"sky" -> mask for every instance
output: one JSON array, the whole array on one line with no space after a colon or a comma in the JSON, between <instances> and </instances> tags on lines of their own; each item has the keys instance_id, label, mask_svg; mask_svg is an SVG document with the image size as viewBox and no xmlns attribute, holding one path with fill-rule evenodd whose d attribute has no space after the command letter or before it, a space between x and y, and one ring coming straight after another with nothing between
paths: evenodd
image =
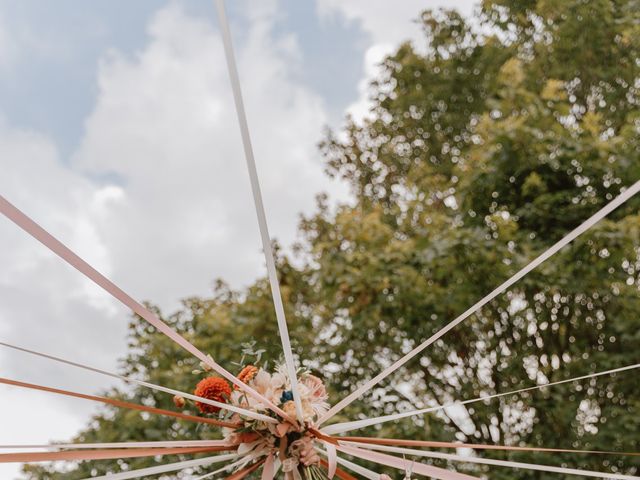
<instances>
[{"instance_id":1,"label":"sky","mask_svg":"<svg viewBox=\"0 0 640 480\"><path fill-rule=\"evenodd\" d=\"M214 8L210 0L92 0L58 0L54 2L0 0L0 193L136 299L150 301L169 313L178 308L181 297L210 294L214 278L222 278L238 289L266 274ZM249 122L271 235L286 247L295 241L299 215L313 213L316 193L327 192L334 201L348 201L348 188L326 176L317 146L327 126L338 130L348 112L359 120L368 114L368 83L376 74L378 62L406 39L424 48L416 18L421 10L453 4L444 0L307 0L238 0L227 2ZM113 371L126 351L127 310L6 219L0 218L0 340ZM92 403L0 386L0 445L44 443L69 439L83 427L96 407ZM114 384L100 377L0 347L0 376L94 394ZM0 479L18 478L18 465L0 465ZM474 2L458 0L454 5L469 16Z\"/></svg>"}]
</instances>

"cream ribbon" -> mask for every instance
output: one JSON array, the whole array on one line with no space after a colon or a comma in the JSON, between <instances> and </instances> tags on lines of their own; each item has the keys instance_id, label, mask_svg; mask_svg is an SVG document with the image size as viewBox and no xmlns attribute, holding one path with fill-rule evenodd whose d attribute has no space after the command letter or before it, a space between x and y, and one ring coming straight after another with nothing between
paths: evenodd
<instances>
[{"instance_id":1,"label":"cream ribbon","mask_svg":"<svg viewBox=\"0 0 640 480\"><path fill-rule=\"evenodd\" d=\"M318 426L331 418L381 381L406 363L474 313L506 290L522 278L586 231L640 191L640 181L637 181L622 193L568 234L491 292L425 341L371 379L367 381L350 394L335 405L318 421Z\"/></svg>"},{"instance_id":2,"label":"cream ribbon","mask_svg":"<svg viewBox=\"0 0 640 480\"><path fill-rule=\"evenodd\" d=\"M129 471L127 472L108 474L103 476L86 478L82 480L126 480L138 478L144 478L148 476L181 470L189 468L204 466L230 460L237 458L237 454L226 454L199 459L179 462Z\"/></svg>"},{"instance_id":3,"label":"cream ribbon","mask_svg":"<svg viewBox=\"0 0 640 480\"><path fill-rule=\"evenodd\" d=\"M219 18L227 65L234 98L234 102L240 128L246 162L250 179L254 204L258 222L272 296L288 374L296 408L296 413L299 421L304 422L302 404L298 389L297 378L297 368L292 352L276 267L262 197L244 105L232 42L231 34L225 10L224 0L214 0Z\"/></svg>"},{"instance_id":4,"label":"cream ribbon","mask_svg":"<svg viewBox=\"0 0 640 480\"><path fill-rule=\"evenodd\" d=\"M468 404L480 401L484 401L513 394L542 389L548 387L557 385L621 372L634 369L640 368L640 364L634 364L628 366L558 381L497 394L484 396L464 401L458 401L423 409L394 414L349 422L340 423L324 427L321 431L328 435L343 433L354 430L377 424L432 412L455 406Z\"/></svg>"}]
</instances>

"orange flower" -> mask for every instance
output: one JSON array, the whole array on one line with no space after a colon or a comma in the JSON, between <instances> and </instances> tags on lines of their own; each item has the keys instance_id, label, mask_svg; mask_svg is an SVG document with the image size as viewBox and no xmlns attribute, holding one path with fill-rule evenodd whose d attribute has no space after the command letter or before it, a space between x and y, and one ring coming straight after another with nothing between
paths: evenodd
<instances>
[{"instance_id":1,"label":"orange flower","mask_svg":"<svg viewBox=\"0 0 640 480\"><path fill-rule=\"evenodd\" d=\"M253 379L258 372L258 368L252 365L247 365L240 372L237 377L241 382L247 383ZM235 384L233 389L239 389L238 388Z\"/></svg>"},{"instance_id":2,"label":"orange flower","mask_svg":"<svg viewBox=\"0 0 640 480\"><path fill-rule=\"evenodd\" d=\"M228 384L223 378L217 377L207 377L198 383L194 392L194 395L222 403L226 403L227 399L231 393L231 389ZM196 402L197 407L201 413L216 413L221 409L218 407L200 402Z\"/></svg>"}]
</instances>

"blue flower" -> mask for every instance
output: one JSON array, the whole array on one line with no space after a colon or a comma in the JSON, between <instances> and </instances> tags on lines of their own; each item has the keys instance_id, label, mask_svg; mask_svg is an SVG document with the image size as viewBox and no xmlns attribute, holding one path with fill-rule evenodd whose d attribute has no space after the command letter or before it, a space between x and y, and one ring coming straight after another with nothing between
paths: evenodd
<instances>
[{"instance_id":1,"label":"blue flower","mask_svg":"<svg viewBox=\"0 0 640 480\"><path fill-rule=\"evenodd\" d=\"M285 403L288 401L294 400L293 399L293 395L292 391L283 391L283 392L280 399L281 403Z\"/></svg>"}]
</instances>

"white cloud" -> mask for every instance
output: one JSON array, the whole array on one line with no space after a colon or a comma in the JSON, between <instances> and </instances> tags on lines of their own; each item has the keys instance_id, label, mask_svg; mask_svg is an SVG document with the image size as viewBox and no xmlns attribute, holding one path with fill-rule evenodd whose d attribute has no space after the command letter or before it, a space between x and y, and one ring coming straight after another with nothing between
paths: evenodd
<instances>
[{"instance_id":1,"label":"white cloud","mask_svg":"<svg viewBox=\"0 0 640 480\"><path fill-rule=\"evenodd\" d=\"M407 0L400 2L391 2L387 0L317 0L317 10L319 15L326 18L337 17L348 23L356 23L367 37L367 46L363 61L364 75L358 84L359 98L346 109L358 121L367 116L371 106L369 85L372 80L380 76L380 64L386 56L393 53L401 42L410 41L418 48L424 48L424 38L418 18L421 12L428 9L447 8L454 8L466 15L470 15L478 0L460 0L454 3L444 0Z\"/></svg>"},{"instance_id":2,"label":"white cloud","mask_svg":"<svg viewBox=\"0 0 640 480\"><path fill-rule=\"evenodd\" d=\"M400 2L391 2L383 0L353 0L346 2L338 0L317 0L318 14L322 16L338 15L348 22L356 22L363 31L369 35L372 42L376 44L383 43L396 44L404 40L418 38L420 31L420 27L416 20L422 10L445 5L444 1L407 0Z\"/></svg>"},{"instance_id":3,"label":"white cloud","mask_svg":"<svg viewBox=\"0 0 640 480\"><path fill-rule=\"evenodd\" d=\"M222 276L237 285L262 274L262 255L220 38L209 23L186 15L176 4L159 12L149 26L150 44L132 60L114 51L101 65L99 79L100 90L96 107L86 124L86 136L73 165L92 175L115 175L121 179L122 194L100 226L100 235L118 261L113 274L141 296L164 304L180 296L206 292L214 276ZM315 192L332 187L324 177L316 146L327 118L321 98L295 81L296 59L300 57L294 39L273 37L271 8L251 12L249 33L244 42L238 42L240 73L272 235L288 244L295 236L297 213L313 208Z\"/></svg>"}]
</instances>

